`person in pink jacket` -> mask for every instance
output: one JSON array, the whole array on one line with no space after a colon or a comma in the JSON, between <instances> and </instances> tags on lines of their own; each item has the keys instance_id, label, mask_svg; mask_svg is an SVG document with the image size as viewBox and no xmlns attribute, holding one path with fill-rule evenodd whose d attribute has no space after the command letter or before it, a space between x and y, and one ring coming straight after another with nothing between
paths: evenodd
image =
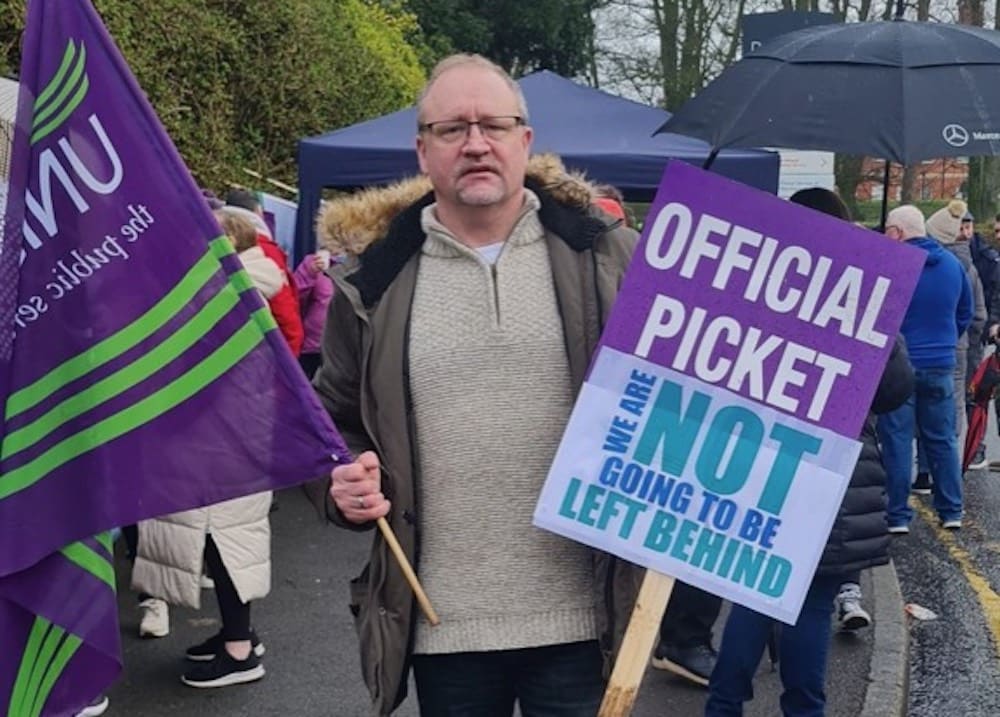
<instances>
[{"instance_id":1,"label":"person in pink jacket","mask_svg":"<svg viewBox=\"0 0 1000 717\"><path fill-rule=\"evenodd\" d=\"M312 378L321 363L320 353L324 326L328 307L334 292L333 282L326 273L331 263L331 253L322 249L303 258L294 273L294 277L299 299L305 335L299 362L308 378Z\"/></svg>"}]
</instances>

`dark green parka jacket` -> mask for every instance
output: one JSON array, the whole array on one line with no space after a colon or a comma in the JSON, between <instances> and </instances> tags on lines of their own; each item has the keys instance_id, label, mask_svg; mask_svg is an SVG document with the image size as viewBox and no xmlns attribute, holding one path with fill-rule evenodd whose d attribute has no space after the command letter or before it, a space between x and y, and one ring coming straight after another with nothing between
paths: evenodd
<instances>
[{"instance_id":1,"label":"dark green parka jacket","mask_svg":"<svg viewBox=\"0 0 1000 717\"><path fill-rule=\"evenodd\" d=\"M320 236L336 250L345 246L357 257L333 277L338 287L330 308L323 345L323 365L314 382L321 399L354 453L374 449L382 463L383 491L393 506L387 519L419 576L420 559L419 512L415 450L407 371L407 341L410 310L424 235L419 222L422 208L434 200L424 179L369 192L329 206L319 218ZM533 157L525 184L541 199L540 217L546 236L574 391L579 390L636 242L636 234L591 207L592 189L581 178L567 175L558 159ZM381 535L375 530L370 558L361 575L351 582L351 608L360 640L361 663L374 714L388 715L405 699L415 621L422 618L412 593ZM613 556L593 551L594 593L599 637L608 673L633 607L643 571ZM343 517L328 503L331 520L343 524Z\"/></svg>"}]
</instances>

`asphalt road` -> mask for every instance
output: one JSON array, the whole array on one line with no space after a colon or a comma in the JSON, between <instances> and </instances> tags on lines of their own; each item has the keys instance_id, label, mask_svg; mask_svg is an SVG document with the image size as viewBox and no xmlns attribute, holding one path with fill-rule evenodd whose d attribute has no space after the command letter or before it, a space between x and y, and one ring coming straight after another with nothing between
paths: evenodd
<instances>
[{"instance_id":1,"label":"asphalt road","mask_svg":"<svg viewBox=\"0 0 1000 717\"><path fill-rule=\"evenodd\" d=\"M109 716L175 717L179 716L316 717L360 717L366 714L366 695L360 679L356 643L347 608L347 581L363 566L371 535L353 533L322 524L297 488L280 495L280 509L273 514L273 590L269 597L254 605L254 623L268 651L264 658L267 676L258 683L213 690L201 690L183 686L178 678L185 667L183 649L220 629L213 592L204 590L201 611L171 608L171 635L158 640L141 640L137 637L138 613L135 594L128 590L128 564L119 556L118 564L120 612L125 672L112 690ZM828 681L831 717L854 717L860 711L869 667L872 633L855 636L835 636ZM668 674L650 669L644 680L634 715L638 717L702 715L704 691ZM757 698L746 708L748 717L778 714L778 678L765 661L756 683ZM419 714L412 694L395 714L410 717Z\"/></svg>"},{"instance_id":2,"label":"asphalt road","mask_svg":"<svg viewBox=\"0 0 1000 717\"><path fill-rule=\"evenodd\" d=\"M894 538L893 552L904 600L931 609L938 618L926 621L909 619L910 645L909 717L930 717L940 715L960 715L964 717L994 717L1000 714L1000 541L1000 472L983 470L967 472L964 482L965 517L962 531L951 535L938 527L929 496L911 496L911 503L919 512L909 535ZM988 457L1000 461L1000 442L993 417L987 435Z\"/></svg>"}]
</instances>

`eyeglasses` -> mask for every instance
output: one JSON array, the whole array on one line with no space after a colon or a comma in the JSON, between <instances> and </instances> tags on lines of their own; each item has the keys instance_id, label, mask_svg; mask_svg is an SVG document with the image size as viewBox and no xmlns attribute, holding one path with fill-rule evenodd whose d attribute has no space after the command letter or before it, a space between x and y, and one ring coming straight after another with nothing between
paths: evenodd
<instances>
[{"instance_id":1,"label":"eyeglasses","mask_svg":"<svg viewBox=\"0 0 1000 717\"><path fill-rule=\"evenodd\" d=\"M477 121L461 120L448 120L419 124L417 129L421 132L428 132L436 139L444 143L455 143L469 137L473 125L478 126L480 131L486 138L496 141L505 140L515 128L524 124L524 119L519 116L499 116L495 117L485 117Z\"/></svg>"}]
</instances>

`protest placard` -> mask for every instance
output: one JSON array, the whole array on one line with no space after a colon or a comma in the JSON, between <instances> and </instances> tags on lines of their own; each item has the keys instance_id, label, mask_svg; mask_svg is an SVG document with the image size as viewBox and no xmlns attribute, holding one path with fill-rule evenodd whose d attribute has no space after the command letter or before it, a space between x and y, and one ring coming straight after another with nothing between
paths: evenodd
<instances>
[{"instance_id":1,"label":"protest placard","mask_svg":"<svg viewBox=\"0 0 1000 717\"><path fill-rule=\"evenodd\" d=\"M900 243L680 163L669 165L535 511L535 524L673 577L788 623L795 622L859 453L857 438L918 277L924 255Z\"/></svg>"}]
</instances>

